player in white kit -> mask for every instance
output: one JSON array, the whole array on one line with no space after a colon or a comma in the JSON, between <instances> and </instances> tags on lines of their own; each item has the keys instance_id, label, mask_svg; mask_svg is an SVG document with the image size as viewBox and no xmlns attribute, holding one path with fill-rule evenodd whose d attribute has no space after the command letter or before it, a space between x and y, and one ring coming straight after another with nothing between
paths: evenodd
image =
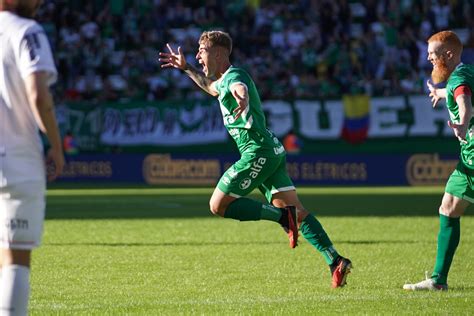
<instances>
[{"instance_id":1,"label":"player in white kit","mask_svg":"<svg viewBox=\"0 0 474 316\"><path fill-rule=\"evenodd\" d=\"M0 315L27 315L30 287L29 282L31 250L40 244L43 226L45 207L46 174L42 145L38 129L45 133L50 144L47 157L55 167L48 180L52 180L59 175L64 165L64 160L60 136L55 118L53 102L48 86L56 81L57 73L47 37L41 26L32 19L41 3L41 0L0 0L0 252L1 265L0 284Z\"/></svg>"}]
</instances>

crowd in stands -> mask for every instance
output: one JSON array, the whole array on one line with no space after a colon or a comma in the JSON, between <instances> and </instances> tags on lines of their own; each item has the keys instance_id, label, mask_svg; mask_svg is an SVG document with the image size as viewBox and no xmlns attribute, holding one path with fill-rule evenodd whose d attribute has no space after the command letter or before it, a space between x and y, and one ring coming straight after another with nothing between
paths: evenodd
<instances>
[{"instance_id":1,"label":"crowd in stands","mask_svg":"<svg viewBox=\"0 0 474 316\"><path fill-rule=\"evenodd\" d=\"M302 99L337 98L346 93L366 93L374 96L425 93L425 83L431 73L431 66L426 59L426 39L437 30L452 29L458 31L466 46L463 58L465 62L474 61L474 38L472 20L474 8L470 1L452 0L306 0L284 1L262 0L113 0L107 1L47 0L39 13L39 20L49 37L54 51L60 79L55 87L55 95L63 100L84 100L95 102L133 100L193 99L205 97L182 72L174 70L161 70L157 52L166 50L165 44L170 42L173 47L181 46L187 55L187 60L194 63L198 37L203 30L220 29L230 33L234 41L232 63L245 68L252 74L263 99Z\"/></svg>"}]
</instances>

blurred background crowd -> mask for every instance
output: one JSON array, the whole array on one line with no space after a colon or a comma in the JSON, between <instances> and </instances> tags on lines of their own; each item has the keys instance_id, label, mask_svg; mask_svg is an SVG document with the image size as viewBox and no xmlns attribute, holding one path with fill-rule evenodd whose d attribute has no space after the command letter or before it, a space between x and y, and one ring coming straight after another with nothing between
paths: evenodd
<instances>
[{"instance_id":1,"label":"blurred background crowd","mask_svg":"<svg viewBox=\"0 0 474 316\"><path fill-rule=\"evenodd\" d=\"M46 0L37 17L49 36L55 56L60 78L55 87L55 96L62 101L85 101L90 102L204 98L203 94L179 71L161 71L157 52L165 50L165 44L170 42L173 47L182 46L189 62L195 63L198 37L203 30L220 29L230 33L234 41L232 63L245 68L252 74L263 99L304 99L337 98L346 93L365 93L372 96L382 96L423 93L432 68L426 58L426 39L437 30L451 29L456 31L465 43L463 62L474 62L474 36L473 32L474 1L452 0L306 0L284 1L249 0L94 0L90 1L70 0Z\"/></svg>"}]
</instances>

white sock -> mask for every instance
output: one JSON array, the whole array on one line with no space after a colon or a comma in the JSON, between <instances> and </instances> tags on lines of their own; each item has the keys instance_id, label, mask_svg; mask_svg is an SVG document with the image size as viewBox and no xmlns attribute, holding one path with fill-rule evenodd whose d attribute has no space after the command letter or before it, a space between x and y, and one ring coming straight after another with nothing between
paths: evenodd
<instances>
[{"instance_id":1,"label":"white sock","mask_svg":"<svg viewBox=\"0 0 474 316\"><path fill-rule=\"evenodd\" d=\"M19 265L7 265L2 267L2 276L0 282L0 315L5 316L9 315L22 316L27 315L30 286L29 281L30 270L28 267Z\"/></svg>"}]
</instances>

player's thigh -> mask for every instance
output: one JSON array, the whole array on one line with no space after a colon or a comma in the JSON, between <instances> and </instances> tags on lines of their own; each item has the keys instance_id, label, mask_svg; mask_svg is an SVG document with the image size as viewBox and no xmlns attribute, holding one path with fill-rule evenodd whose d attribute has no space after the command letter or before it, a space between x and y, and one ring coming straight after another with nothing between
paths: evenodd
<instances>
[{"instance_id":1,"label":"player's thigh","mask_svg":"<svg viewBox=\"0 0 474 316\"><path fill-rule=\"evenodd\" d=\"M0 215L1 219L0 232L0 248L24 251L28 251L40 245L43 228L45 209L45 182L29 182L6 186L1 189L0 206Z\"/></svg>"},{"instance_id":2,"label":"player's thigh","mask_svg":"<svg viewBox=\"0 0 474 316\"><path fill-rule=\"evenodd\" d=\"M281 159L277 158L260 157L257 155L248 155L244 156L230 167L225 172L220 179L217 185L218 189L226 194L237 198L248 195L250 193L256 188L258 187L272 175L278 167Z\"/></svg>"},{"instance_id":3,"label":"player's thigh","mask_svg":"<svg viewBox=\"0 0 474 316\"><path fill-rule=\"evenodd\" d=\"M465 209L472 203L474 202L474 177L465 173L456 168L450 176L445 187L445 191L439 211L443 215L454 217L458 217L464 214Z\"/></svg>"},{"instance_id":4,"label":"player's thigh","mask_svg":"<svg viewBox=\"0 0 474 316\"><path fill-rule=\"evenodd\" d=\"M464 200L445 192L443 196L442 202L438 212L441 214L450 217L458 217L462 216L467 208L470 204L471 203L465 200Z\"/></svg>"},{"instance_id":5,"label":"player's thigh","mask_svg":"<svg viewBox=\"0 0 474 316\"><path fill-rule=\"evenodd\" d=\"M296 203L295 198L297 199L294 185L291 179L288 174L286 166L286 160L283 156L278 165L275 169L273 173L268 176L259 187L260 191L264 194L268 201L273 203L276 195L279 196L286 196L289 202L285 205L296 205L291 203Z\"/></svg>"}]
</instances>

